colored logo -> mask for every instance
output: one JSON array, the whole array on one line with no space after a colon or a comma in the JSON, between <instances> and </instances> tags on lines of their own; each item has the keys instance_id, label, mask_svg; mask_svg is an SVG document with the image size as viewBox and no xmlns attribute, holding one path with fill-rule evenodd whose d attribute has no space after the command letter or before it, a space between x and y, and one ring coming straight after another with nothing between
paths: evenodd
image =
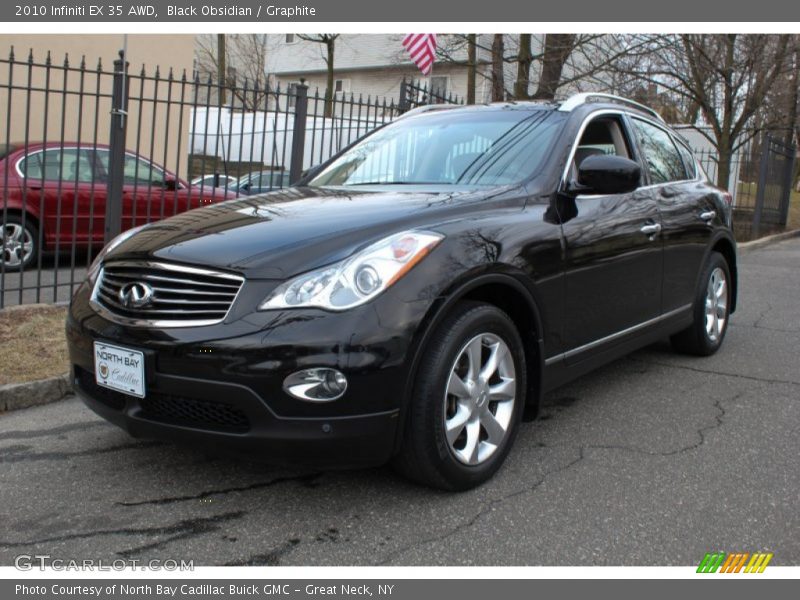
<instances>
[{"instance_id":1,"label":"colored logo","mask_svg":"<svg viewBox=\"0 0 800 600\"><path fill-rule=\"evenodd\" d=\"M107 379L109 372L109 371L108 367L106 363L100 363L99 367L99 371L101 376L103 379Z\"/></svg>"},{"instance_id":2,"label":"colored logo","mask_svg":"<svg viewBox=\"0 0 800 600\"><path fill-rule=\"evenodd\" d=\"M763 573L769 563L773 557L773 553L764 553L760 552L752 553L733 553L718 552L714 553L706 553L699 565L696 572L699 573L737 573L741 572L746 573Z\"/></svg>"}]
</instances>

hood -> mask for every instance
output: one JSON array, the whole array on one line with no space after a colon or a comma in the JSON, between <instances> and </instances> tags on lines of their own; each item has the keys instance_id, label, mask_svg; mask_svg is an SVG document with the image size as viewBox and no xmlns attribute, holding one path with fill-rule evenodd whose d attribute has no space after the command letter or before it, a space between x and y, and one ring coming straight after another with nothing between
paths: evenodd
<instances>
[{"instance_id":1,"label":"hood","mask_svg":"<svg viewBox=\"0 0 800 600\"><path fill-rule=\"evenodd\" d=\"M496 205L505 190L448 189L441 193L403 189L399 191L387 187L382 189L294 188L225 202L193 210L150 225L113 250L109 257L118 258L157 259L238 271L251 278L282 279L345 258L357 249L394 232L415 228L436 228L437 224L468 216L475 209L482 211Z\"/></svg>"}]
</instances>

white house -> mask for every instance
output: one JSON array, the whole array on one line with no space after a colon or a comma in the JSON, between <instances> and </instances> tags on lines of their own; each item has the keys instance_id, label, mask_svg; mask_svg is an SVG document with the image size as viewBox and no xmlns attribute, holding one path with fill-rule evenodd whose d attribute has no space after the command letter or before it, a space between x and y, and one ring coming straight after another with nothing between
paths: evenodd
<instances>
[{"instance_id":1,"label":"white house","mask_svg":"<svg viewBox=\"0 0 800 600\"><path fill-rule=\"evenodd\" d=\"M334 60L335 78L334 87L335 93L392 100L399 100L402 78L422 81L440 95L451 95L464 99L467 94L466 44L454 51L449 61L437 60L430 76L425 78L411 61L401 44L403 34L342 34L336 39ZM310 88L309 93L313 95L317 88L323 96L326 86L327 68L324 57L326 50L323 44L301 39L297 34L268 34L269 42L268 68L283 88L303 79ZM476 101L482 102L490 100L489 74L491 53L479 47L477 55ZM488 47L491 43L491 35L481 35L479 45ZM455 43L452 36L439 36L440 45Z\"/></svg>"}]
</instances>

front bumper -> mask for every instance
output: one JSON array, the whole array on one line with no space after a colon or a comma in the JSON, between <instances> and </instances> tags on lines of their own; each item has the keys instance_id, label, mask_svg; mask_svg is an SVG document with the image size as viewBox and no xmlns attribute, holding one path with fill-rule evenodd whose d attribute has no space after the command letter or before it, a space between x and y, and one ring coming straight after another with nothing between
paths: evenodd
<instances>
[{"instance_id":1,"label":"front bumper","mask_svg":"<svg viewBox=\"0 0 800 600\"><path fill-rule=\"evenodd\" d=\"M384 464L396 450L401 408L408 379L411 341L426 307L419 303L374 302L352 311L334 314L319 310L250 313L214 326L166 329L127 327L104 319L89 307L87 286L82 286L73 299L67 319L67 337L75 391L93 411L137 437L172 440L202 445L206 449L247 455L251 459L277 464L297 464L327 467L354 467ZM145 354L146 396L142 399L102 388L95 384L93 342L97 340L141 351ZM282 388L284 378L297 370L316 366L337 368L348 377L348 390L341 399L325 403L304 402L287 395Z\"/></svg>"}]
</instances>

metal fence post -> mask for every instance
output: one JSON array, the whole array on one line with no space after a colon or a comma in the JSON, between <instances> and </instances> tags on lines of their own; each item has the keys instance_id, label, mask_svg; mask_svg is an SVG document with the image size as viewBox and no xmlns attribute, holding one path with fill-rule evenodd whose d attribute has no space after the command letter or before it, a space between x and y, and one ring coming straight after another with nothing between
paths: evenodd
<instances>
[{"instance_id":1,"label":"metal fence post","mask_svg":"<svg viewBox=\"0 0 800 600\"><path fill-rule=\"evenodd\" d=\"M772 139L770 135L767 135L762 144L762 154L760 159L759 176L753 217L751 231L751 238L754 239L758 237L760 229L762 215L767 183L769 163Z\"/></svg>"},{"instance_id":2,"label":"metal fence post","mask_svg":"<svg viewBox=\"0 0 800 600\"><path fill-rule=\"evenodd\" d=\"M114 61L111 117L109 143L110 147L106 203L105 208L105 223L104 240L106 244L121 232L122 203L124 176L128 99L127 70L129 65L125 60L124 50L119 52L120 58Z\"/></svg>"},{"instance_id":3,"label":"metal fence post","mask_svg":"<svg viewBox=\"0 0 800 600\"><path fill-rule=\"evenodd\" d=\"M301 179L303 171L308 99L307 93L308 87L301 79L301 83L295 86L295 98L293 130L291 150L290 177L290 184L294 184Z\"/></svg>"},{"instance_id":4,"label":"metal fence post","mask_svg":"<svg viewBox=\"0 0 800 600\"><path fill-rule=\"evenodd\" d=\"M409 104L409 92L407 80L403 77L400 88L400 96L398 106L398 111L402 114L408 111L410 107Z\"/></svg>"},{"instance_id":5,"label":"metal fence post","mask_svg":"<svg viewBox=\"0 0 800 600\"><path fill-rule=\"evenodd\" d=\"M779 218L781 226L785 227L788 221L788 217L791 200L791 196L797 147L793 144L790 144L783 149L786 151L784 166L782 195Z\"/></svg>"}]
</instances>

